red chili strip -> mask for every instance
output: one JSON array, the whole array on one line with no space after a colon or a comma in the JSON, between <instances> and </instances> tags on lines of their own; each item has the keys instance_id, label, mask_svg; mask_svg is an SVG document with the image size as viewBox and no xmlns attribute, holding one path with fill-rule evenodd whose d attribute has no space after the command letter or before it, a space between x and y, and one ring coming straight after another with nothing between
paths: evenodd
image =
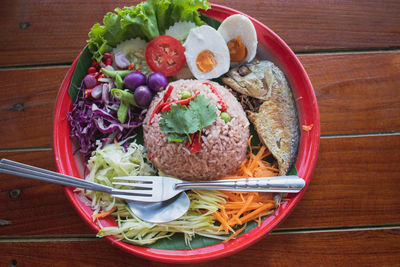
<instances>
[{"instance_id":1,"label":"red chili strip","mask_svg":"<svg viewBox=\"0 0 400 267\"><path fill-rule=\"evenodd\" d=\"M195 133L192 139L192 144L190 148L190 152L195 153L199 152L201 148L202 145L201 144L199 140L199 132L201 135L200 131Z\"/></svg>"},{"instance_id":2,"label":"red chili strip","mask_svg":"<svg viewBox=\"0 0 400 267\"><path fill-rule=\"evenodd\" d=\"M195 97L201 93L199 92L196 93L196 94L191 97L187 98L188 99L183 99L174 101L167 103L162 107L161 112L168 112L173 104L175 104L188 105L190 101L194 100Z\"/></svg>"},{"instance_id":3,"label":"red chili strip","mask_svg":"<svg viewBox=\"0 0 400 267\"><path fill-rule=\"evenodd\" d=\"M225 101L222 96L221 96L217 90L212 84L205 82L202 84L209 86L210 90L217 96L219 100L218 102L221 106L220 110L222 111L226 111L227 109L227 105Z\"/></svg>"},{"instance_id":4,"label":"red chili strip","mask_svg":"<svg viewBox=\"0 0 400 267\"><path fill-rule=\"evenodd\" d=\"M170 85L167 89L167 90L164 95L162 101L163 99L163 103L165 103L168 99L170 96L172 92L174 87Z\"/></svg>"},{"instance_id":5,"label":"red chili strip","mask_svg":"<svg viewBox=\"0 0 400 267\"><path fill-rule=\"evenodd\" d=\"M200 142L198 142L197 138L194 142L193 140L193 143L190 149L190 152L195 153L199 152L202 146Z\"/></svg>"},{"instance_id":6,"label":"red chili strip","mask_svg":"<svg viewBox=\"0 0 400 267\"><path fill-rule=\"evenodd\" d=\"M192 153L196 153L200 151L202 145L200 141L199 140L199 134L201 134L200 130L199 132L194 133L189 135L189 139L190 139L187 143L185 147Z\"/></svg>"},{"instance_id":7,"label":"red chili strip","mask_svg":"<svg viewBox=\"0 0 400 267\"><path fill-rule=\"evenodd\" d=\"M84 98L88 98L92 97L91 93L93 89L94 88L87 88L89 89L85 89L84 92Z\"/></svg>"},{"instance_id":8,"label":"red chili strip","mask_svg":"<svg viewBox=\"0 0 400 267\"><path fill-rule=\"evenodd\" d=\"M150 118L149 123L151 125L154 115L159 113L164 105L164 104L171 94L173 89L173 86L170 85L167 89L167 90L164 94L163 98L158 102L152 113Z\"/></svg>"}]
</instances>

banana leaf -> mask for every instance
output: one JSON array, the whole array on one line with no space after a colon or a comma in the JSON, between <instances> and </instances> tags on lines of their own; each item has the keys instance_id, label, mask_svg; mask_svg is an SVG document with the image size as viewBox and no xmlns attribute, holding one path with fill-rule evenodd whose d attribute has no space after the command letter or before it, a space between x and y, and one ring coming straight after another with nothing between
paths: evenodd
<instances>
[{"instance_id":1,"label":"banana leaf","mask_svg":"<svg viewBox=\"0 0 400 267\"><path fill-rule=\"evenodd\" d=\"M86 75L89 67L91 66L92 60L92 55L89 51L88 47L85 47L85 48L82 52L79 58L75 69L72 78L68 93L73 103L76 99L83 79Z\"/></svg>"}]
</instances>

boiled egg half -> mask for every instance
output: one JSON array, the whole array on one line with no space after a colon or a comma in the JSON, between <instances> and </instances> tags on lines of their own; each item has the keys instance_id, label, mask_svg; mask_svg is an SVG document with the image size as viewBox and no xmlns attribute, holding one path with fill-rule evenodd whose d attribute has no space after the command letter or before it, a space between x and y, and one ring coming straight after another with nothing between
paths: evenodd
<instances>
[{"instance_id":1,"label":"boiled egg half","mask_svg":"<svg viewBox=\"0 0 400 267\"><path fill-rule=\"evenodd\" d=\"M249 62L254 59L257 51L257 36L255 28L253 24L250 19L244 16L239 14L235 14L228 17L222 22L217 31L222 35L224 39L227 44L229 50L231 63L234 64L244 62Z\"/></svg>"},{"instance_id":2,"label":"boiled egg half","mask_svg":"<svg viewBox=\"0 0 400 267\"><path fill-rule=\"evenodd\" d=\"M185 54L187 63L190 70L196 79L211 79L219 77L228 71L230 66L230 56L228 47L224 39L218 31L211 27L206 25L205 25L191 29L183 46L185 47Z\"/></svg>"}]
</instances>

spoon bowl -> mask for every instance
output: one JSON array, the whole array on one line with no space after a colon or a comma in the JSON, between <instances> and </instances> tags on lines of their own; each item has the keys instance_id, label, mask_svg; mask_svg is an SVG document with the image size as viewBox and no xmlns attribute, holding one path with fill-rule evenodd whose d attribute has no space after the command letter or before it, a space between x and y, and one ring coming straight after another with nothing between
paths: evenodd
<instances>
[{"instance_id":1,"label":"spoon bowl","mask_svg":"<svg viewBox=\"0 0 400 267\"><path fill-rule=\"evenodd\" d=\"M190 200L186 193L182 192L174 197L164 201L158 202L147 202L131 201L127 201L127 203L134 215L143 220L153 223L164 223L172 221L180 218L186 213L189 208L190 204Z\"/></svg>"}]
</instances>

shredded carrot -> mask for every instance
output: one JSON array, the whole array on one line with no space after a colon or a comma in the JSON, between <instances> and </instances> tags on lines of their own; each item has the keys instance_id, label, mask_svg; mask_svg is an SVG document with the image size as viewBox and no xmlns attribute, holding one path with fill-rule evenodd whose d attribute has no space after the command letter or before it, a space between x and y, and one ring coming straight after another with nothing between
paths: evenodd
<instances>
[{"instance_id":1,"label":"shredded carrot","mask_svg":"<svg viewBox=\"0 0 400 267\"><path fill-rule=\"evenodd\" d=\"M240 225L241 223L241 222L239 218L247 208L250 204L252 201L254 197L254 195L250 195L247 199L245 203L241 208L233 217L231 220L236 220ZM228 223L230 223L229 221Z\"/></svg>"},{"instance_id":2,"label":"shredded carrot","mask_svg":"<svg viewBox=\"0 0 400 267\"><path fill-rule=\"evenodd\" d=\"M226 219L222 218L224 217L222 216L217 212L214 212L212 215L218 220L225 229L225 231L229 230L233 232L235 232L229 225L226 220Z\"/></svg>"},{"instance_id":3,"label":"shredded carrot","mask_svg":"<svg viewBox=\"0 0 400 267\"><path fill-rule=\"evenodd\" d=\"M251 155L249 167L247 167L251 170L255 170L254 169L259 166L257 166L259 162L262 158L263 155L266 148L265 146L262 146L259 150L256 156Z\"/></svg>"},{"instance_id":4,"label":"shredded carrot","mask_svg":"<svg viewBox=\"0 0 400 267\"><path fill-rule=\"evenodd\" d=\"M241 220L243 223L248 221L249 219L253 219L254 216L258 216L258 214L266 210L271 209L275 206L273 204L269 203L266 204L251 212L241 218Z\"/></svg>"},{"instance_id":5,"label":"shredded carrot","mask_svg":"<svg viewBox=\"0 0 400 267\"><path fill-rule=\"evenodd\" d=\"M117 208L118 207L115 207L110 210L106 212L100 213L93 215L94 218L105 217L109 215L114 212Z\"/></svg>"},{"instance_id":6,"label":"shredded carrot","mask_svg":"<svg viewBox=\"0 0 400 267\"><path fill-rule=\"evenodd\" d=\"M248 145L250 152L250 154L252 154L252 150L251 141L253 137L252 135L251 135L248 140Z\"/></svg>"},{"instance_id":7,"label":"shredded carrot","mask_svg":"<svg viewBox=\"0 0 400 267\"><path fill-rule=\"evenodd\" d=\"M242 232L244 231L247 225L246 223L244 226L235 232L231 235L225 240L223 241L224 243L232 239L237 236Z\"/></svg>"},{"instance_id":8,"label":"shredded carrot","mask_svg":"<svg viewBox=\"0 0 400 267\"><path fill-rule=\"evenodd\" d=\"M272 213L275 206L274 193L245 192L223 191L226 197L226 201L222 204L223 208L213 214L214 218L220 223L219 230L223 230L227 233L229 231L233 233L225 240L225 242L237 236L246 228L247 222L255 220L260 227L262 218L263 217ZM224 177L221 179L245 179L251 177L264 177L275 176L279 174L279 170L269 162L265 160L271 153L265 145L250 146L252 137L248 139L249 151L247 159L242 162L238 171L229 176ZM235 231L238 227L242 227L240 229Z\"/></svg>"},{"instance_id":9,"label":"shredded carrot","mask_svg":"<svg viewBox=\"0 0 400 267\"><path fill-rule=\"evenodd\" d=\"M237 210L240 210L243 206L243 209L254 209L259 207L263 203L259 203L252 201L254 202L248 203L247 207L244 207L243 204L245 203L241 202L228 202L224 204L224 208L227 209L234 211L232 212L237 212ZM229 211L225 211L225 213L229 214Z\"/></svg>"},{"instance_id":10,"label":"shredded carrot","mask_svg":"<svg viewBox=\"0 0 400 267\"><path fill-rule=\"evenodd\" d=\"M239 194L233 192L227 191L225 191L224 194L229 198L226 198L230 201L240 202L243 203L242 199L240 198Z\"/></svg>"}]
</instances>

